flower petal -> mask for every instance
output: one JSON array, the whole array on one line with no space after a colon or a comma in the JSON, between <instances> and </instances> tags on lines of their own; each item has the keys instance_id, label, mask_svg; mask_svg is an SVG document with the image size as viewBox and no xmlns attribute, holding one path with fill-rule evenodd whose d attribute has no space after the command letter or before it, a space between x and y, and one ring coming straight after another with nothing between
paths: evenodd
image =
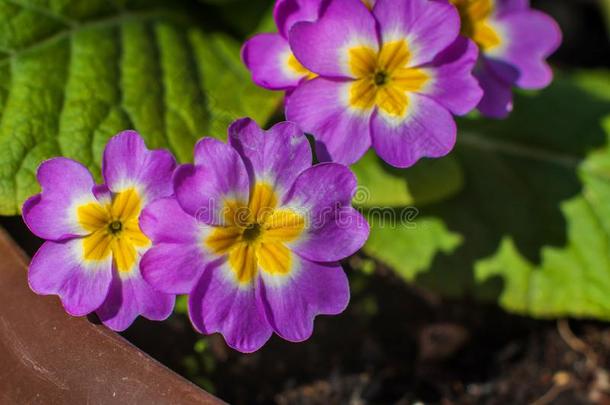
<instances>
[{"instance_id":1,"label":"flower petal","mask_svg":"<svg viewBox=\"0 0 610 405\"><path fill-rule=\"evenodd\" d=\"M500 1L494 1L493 5L494 5L493 15L500 16L518 11L523 11L529 9L530 0L504 0Z\"/></svg>"},{"instance_id":2,"label":"flower petal","mask_svg":"<svg viewBox=\"0 0 610 405\"><path fill-rule=\"evenodd\" d=\"M287 40L278 34L264 33L255 36L248 40L244 45L241 53L243 62L251 72L253 81L260 86L272 90L289 90L295 88L303 78L307 76L307 70L301 66L293 55Z\"/></svg>"},{"instance_id":3,"label":"flower petal","mask_svg":"<svg viewBox=\"0 0 610 405\"><path fill-rule=\"evenodd\" d=\"M173 193L171 179L176 163L171 153L165 150L149 150L138 133L134 131L123 131L109 140L104 151L102 166L102 174L109 189L116 193L132 187L136 187L144 201L151 201L155 199L168 196Z\"/></svg>"},{"instance_id":4,"label":"flower petal","mask_svg":"<svg viewBox=\"0 0 610 405\"><path fill-rule=\"evenodd\" d=\"M417 66L432 61L437 54L453 43L459 34L460 26L460 19L457 10L447 2L432 0L377 0L373 12L379 24L383 43L399 40L406 39L411 53L408 66Z\"/></svg>"},{"instance_id":5,"label":"flower petal","mask_svg":"<svg viewBox=\"0 0 610 405\"><path fill-rule=\"evenodd\" d=\"M139 223L141 230L155 243L190 243L196 240L199 234L200 227L204 225L198 223L195 217L187 214L181 207L175 197L166 197L147 205L141 213Z\"/></svg>"},{"instance_id":6,"label":"flower petal","mask_svg":"<svg viewBox=\"0 0 610 405\"><path fill-rule=\"evenodd\" d=\"M275 192L282 195L289 190L299 173L312 165L312 155L308 140L298 126L291 122L280 122L267 131L262 131L253 120L246 118L234 122L229 128L229 138L232 146L239 152L249 172L251 184L261 181L269 183L273 186Z\"/></svg>"},{"instance_id":7,"label":"flower petal","mask_svg":"<svg viewBox=\"0 0 610 405\"><path fill-rule=\"evenodd\" d=\"M108 294L103 304L97 309L96 313L104 325L116 331L122 331L128 328L139 315L151 320L161 321L167 318L171 315L174 306L175 296L156 291L142 279L140 273L136 270L127 277L121 277L116 270L113 273L113 277Z\"/></svg>"},{"instance_id":8,"label":"flower petal","mask_svg":"<svg viewBox=\"0 0 610 405\"><path fill-rule=\"evenodd\" d=\"M378 40L375 20L370 12L361 0L331 0L320 18L315 22L301 22L294 25L290 32L289 40L290 46L298 60L311 71L321 75L333 77L354 77L349 64L349 49L362 46L378 51Z\"/></svg>"},{"instance_id":9,"label":"flower petal","mask_svg":"<svg viewBox=\"0 0 610 405\"><path fill-rule=\"evenodd\" d=\"M145 253L140 263L140 266L143 278L156 290L166 293L177 294L187 294L192 291L207 263L202 247L192 244L164 243L156 244Z\"/></svg>"},{"instance_id":10,"label":"flower petal","mask_svg":"<svg viewBox=\"0 0 610 405\"><path fill-rule=\"evenodd\" d=\"M264 308L266 319L278 335L287 340L295 342L303 341L309 338L313 331L314 318L318 315L335 315L340 313L346 308L349 301L349 286L347 278L342 268L336 264L319 264L295 256L295 269L287 276L275 276L263 272L257 294Z\"/></svg>"},{"instance_id":11,"label":"flower petal","mask_svg":"<svg viewBox=\"0 0 610 405\"><path fill-rule=\"evenodd\" d=\"M288 38L288 34L293 25L302 21L314 21L318 18L320 6L323 0L277 0L273 11L274 19L278 28L279 32L284 38Z\"/></svg>"},{"instance_id":12,"label":"flower petal","mask_svg":"<svg viewBox=\"0 0 610 405\"><path fill-rule=\"evenodd\" d=\"M58 295L66 311L73 316L80 316L85 315L97 309L103 302L108 292L112 277L111 265L111 255L100 261L84 261L83 256L82 239L73 239L58 243L50 241L45 242L32 259L29 268L28 277L30 288L39 295Z\"/></svg>"},{"instance_id":13,"label":"flower petal","mask_svg":"<svg viewBox=\"0 0 610 405\"><path fill-rule=\"evenodd\" d=\"M366 111L355 110L347 107L347 96L351 82L339 82L320 78L316 78L299 86L286 101L286 115L288 120L296 122L305 132L314 135L316 142L316 153L319 161L333 161L345 164L351 164L357 161L371 145L369 126L372 110Z\"/></svg>"},{"instance_id":14,"label":"flower petal","mask_svg":"<svg viewBox=\"0 0 610 405\"><path fill-rule=\"evenodd\" d=\"M85 235L90 232L79 222L78 213L78 207L90 204L98 204L93 194L94 181L89 171L82 164L66 158L55 158L43 162L38 169L37 178L42 188L42 193L29 198L22 207L23 219L30 230L38 237L49 240L60 240L72 237Z\"/></svg>"},{"instance_id":15,"label":"flower petal","mask_svg":"<svg viewBox=\"0 0 610 405\"><path fill-rule=\"evenodd\" d=\"M306 227L301 236L293 242L287 243L290 248L300 255L310 260L328 262L341 260L349 256L362 247L368 237L369 231L368 223L361 214L351 207L351 200L356 190L357 181L353 173L345 166L333 163L324 163L312 167L301 174L294 183L287 205L293 207L298 212L306 213L307 217Z\"/></svg>"},{"instance_id":16,"label":"flower petal","mask_svg":"<svg viewBox=\"0 0 610 405\"><path fill-rule=\"evenodd\" d=\"M203 239L210 230L207 226L198 223L196 219L183 211L175 198L171 197L155 201L147 206L142 213L140 219L140 225L142 229L152 240L154 244L144 255L140 263L140 267L143 278L155 289L166 293L179 294L187 294L192 290L205 266L210 260L210 253L205 251Z\"/></svg>"},{"instance_id":17,"label":"flower petal","mask_svg":"<svg viewBox=\"0 0 610 405\"><path fill-rule=\"evenodd\" d=\"M552 81L552 71L545 59L557 49L561 42L561 32L559 27L553 19L544 13L534 10L510 13L494 21L494 23L499 29L504 44L485 54L490 61L490 67L505 81L527 89L538 89L546 86Z\"/></svg>"},{"instance_id":18,"label":"flower petal","mask_svg":"<svg viewBox=\"0 0 610 405\"><path fill-rule=\"evenodd\" d=\"M92 189L93 193L96 198L102 205L106 205L111 203L112 199L112 193L105 184L97 184Z\"/></svg>"},{"instance_id":19,"label":"flower petal","mask_svg":"<svg viewBox=\"0 0 610 405\"><path fill-rule=\"evenodd\" d=\"M355 193L357 186L357 181L355 175L344 165L329 162L315 165L300 174L296 180L291 191L286 205L291 206L295 206L306 207L311 214L317 214L321 211L325 211L328 207L337 206L350 206L352 197Z\"/></svg>"},{"instance_id":20,"label":"flower petal","mask_svg":"<svg viewBox=\"0 0 610 405\"><path fill-rule=\"evenodd\" d=\"M362 247L368 238L370 230L367 220L358 211L351 207L343 207L332 211L329 209L324 219L307 230L307 237L300 243L298 243L293 246L294 251L311 260L327 262L341 260L352 255Z\"/></svg>"},{"instance_id":21,"label":"flower petal","mask_svg":"<svg viewBox=\"0 0 610 405\"><path fill-rule=\"evenodd\" d=\"M195 165L182 165L176 171L174 177L174 184L175 194L182 209L199 221L210 225L221 225L225 223L224 215L227 201L238 201L247 204L250 186L247 172L241 157L231 146L212 138L204 138L197 143L195 150Z\"/></svg>"},{"instance_id":22,"label":"flower petal","mask_svg":"<svg viewBox=\"0 0 610 405\"><path fill-rule=\"evenodd\" d=\"M409 109L405 118L390 117L380 112L372 118L372 134L373 146L379 156L388 163L394 166L403 168L411 166L423 157L442 157L451 151L455 143L456 135L456 125L449 111L433 100L425 96L412 93L409 97Z\"/></svg>"},{"instance_id":23,"label":"flower petal","mask_svg":"<svg viewBox=\"0 0 610 405\"><path fill-rule=\"evenodd\" d=\"M500 119L505 118L509 115L513 108L512 86L497 76L494 72L488 65L487 61L484 58L475 70L475 74L484 93L482 99L477 107L482 114L488 117Z\"/></svg>"},{"instance_id":24,"label":"flower petal","mask_svg":"<svg viewBox=\"0 0 610 405\"><path fill-rule=\"evenodd\" d=\"M247 288L240 288L239 284L235 282L235 277L226 263L216 266L210 266L206 269L189 297L189 314L194 327L200 332L206 334L221 333L229 346L241 352L248 353L258 350L271 337L272 329L264 317L263 310L257 302L254 289L252 285Z\"/></svg>"},{"instance_id":25,"label":"flower petal","mask_svg":"<svg viewBox=\"0 0 610 405\"><path fill-rule=\"evenodd\" d=\"M452 45L436 57L432 64L423 69L430 77L429 82L420 93L428 95L456 115L465 115L477 106L483 94L476 78L471 74L478 58L478 48L474 42L460 36Z\"/></svg>"}]
</instances>

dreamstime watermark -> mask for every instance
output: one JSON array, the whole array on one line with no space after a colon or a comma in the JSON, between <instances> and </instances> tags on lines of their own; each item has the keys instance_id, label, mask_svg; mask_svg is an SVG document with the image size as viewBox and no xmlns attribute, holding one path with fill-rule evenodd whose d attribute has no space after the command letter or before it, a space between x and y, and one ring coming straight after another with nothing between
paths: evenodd
<instances>
[{"instance_id":1,"label":"dreamstime watermark","mask_svg":"<svg viewBox=\"0 0 610 405\"><path fill-rule=\"evenodd\" d=\"M371 199L370 190L359 185L351 201L339 201L331 205L302 202L291 202L285 206L280 204L276 207L262 205L253 209L253 204L241 203L237 199L227 198L220 200L210 199L205 206L198 209L196 213L196 218L200 223L235 225L246 228L252 226L264 224L266 229L296 228L304 228L312 231L323 230L332 226L342 229L350 229L366 227L367 223L376 228L394 228L417 229L417 219L420 213L416 207L412 206L398 207L376 206L368 204Z\"/></svg>"}]
</instances>

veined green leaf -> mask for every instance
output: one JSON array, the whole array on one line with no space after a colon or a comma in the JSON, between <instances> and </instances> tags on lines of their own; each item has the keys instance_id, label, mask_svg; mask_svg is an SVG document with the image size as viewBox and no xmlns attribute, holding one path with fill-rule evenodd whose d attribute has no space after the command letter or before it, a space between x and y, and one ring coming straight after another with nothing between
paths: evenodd
<instances>
[{"instance_id":1,"label":"veined green leaf","mask_svg":"<svg viewBox=\"0 0 610 405\"><path fill-rule=\"evenodd\" d=\"M237 117L249 116L264 124L278 105L280 95L268 92L255 86L239 60L239 43L224 34L206 32L190 17L191 7L186 1L169 4L162 1L61 0L1 0L0 9L0 214L9 215L17 213L23 200L39 190L34 175L40 162L48 158L61 155L76 159L87 165L98 178L102 149L107 139L119 131L132 128L140 132L150 147L168 147L182 162L191 159L193 143L203 136L225 137L227 124Z\"/></svg>"},{"instance_id":2,"label":"veined green leaf","mask_svg":"<svg viewBox=\"0 0 610 405\"><path fill-rule=\"evenodd\" d=\"M564 315L610 319L610 300L607 295L610 290L610 149L604 149L591 154L579 169L579 176L583 184L583 190L579 195L561 204L562 211L566 219L567 239L565 246L561 247L545 246L542 251L540 264L536 265L522 256L510 238L506 238L495 255L476 264L475 277L478 282L488 282L495 279L504 284L499 296L500 304L512 311L542 317L550 317ZM605 122L610 136L610 115Z\"/></svg>"},{"instance_id":3,"label":"veined green leaf","mask_svg":"<svg viewBox=\"0 0 610 405\"><path fill-rule=\"evenodd\" d=\"M423 223L433 220L440 224L437 235L430 241L428 232L414 224L408 232L373 228L371 240L365 248L367 253L391 265L407 279L450 295L472 295L479 298L496 300L508 310L544 317L573 316L610 319L610 211L610 142L601 122L610 114L610 74L606 72L584 72L567 76L559 75L551 87L541 92L520 93L516 96L514 113L505 121L480 120L461 120L457 147L450 156L457 161L463 174L463 186L460 192L430 205L416 205ZM446 245L451 235L458 238L459 246ZM410 259L414 257L425 257L415 267Z\"/></svg>"}]
</instances>

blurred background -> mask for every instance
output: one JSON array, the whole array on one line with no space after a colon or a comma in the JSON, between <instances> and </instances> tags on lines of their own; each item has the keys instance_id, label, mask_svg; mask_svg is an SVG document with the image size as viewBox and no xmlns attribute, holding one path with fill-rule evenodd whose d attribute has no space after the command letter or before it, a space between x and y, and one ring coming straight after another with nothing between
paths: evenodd
<instances>
[{"instance_id":1,"label":"blurred background","mask_svg":"<svg viewBox=\"0 0 610 405\"><path fill-rule=\"evenodd\" d=\"M365 250L344 262L352 290L352 301L343 315L317 318L313 338L293 345L274 336L261 351L247 356L229 349L218 335L203 337L194 332L186 316L185 299L179 299L175 314L165 323L139 320L123 335L141 349L193 382L231 404L413 404L419 401L424 403L556 403L556 404L610 403L610 288L579 300L570 286L580 283L586 288L609 286L610 235L603 222L603 247L594 246L596 229L582 225L579 201L590 194L599 197L593 209L610 214L609 192L610 164L599 157L606 150L610 115L610 1L600 0L532 0L532 5L557 19L565 38L561 47L550 60L556 72L556 83L541 92L518 92L514 115L508 121L496 122L469 117L459 121L463 140L454 153L438 162L424 162L407 171L392 170L369 158L355 170L375 201L360 201L363 211L385 202L374 197L396 191L390 187L408 187L404 201L384 203L392 209L405 205L415 209L414 227L375 231ZM255 31L274 29L270 14L272 0L171 2L188 10L207 32L219 31L240 43ZM568 253L583 246L598 249L592 271L586 271L593 287L580 279L583 273L565 263L565 267L552 267L553 260L568 262ZM19 216L2 216L1 223L31 256L41 243L28 233ZM530 147L517 149L507 141L527 141ZM231 91L231 82L224 82L220 92ZM279 107L271 121L283 119ZM379 184L390 184L389 189L379 191Z\"/></svg>"}]
</instances>

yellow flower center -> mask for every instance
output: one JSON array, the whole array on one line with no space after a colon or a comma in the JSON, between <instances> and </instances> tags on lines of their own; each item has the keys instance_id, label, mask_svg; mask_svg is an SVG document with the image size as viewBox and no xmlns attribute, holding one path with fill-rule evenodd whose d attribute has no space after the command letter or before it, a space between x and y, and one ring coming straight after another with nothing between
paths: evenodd
<instances>
[{"instance_id":1,"label":"yellow flower center","mask_svg":"<svg viewBox=\"0 0 610 405\"><path fill-rule=\"evenodd\" d=\"M379 52L367 46L359 46L349 49L349 67L356 80L350 85L349 94L349 105L355 109L368 110L376 106L382 111L392 116L405 117L409 101L407 93L421 90L430 77L421 69L406 67L410 58L410 52L405 40L391 41L384 44Z\"/></svg>"},{"instance_id":2,"label":"yellow flower center","mask_svg":"<svg viewBox=\"0 0 610 405\"><path fill-rule=\"evenodd\" d=\"M243 285L248 285L253 281L259 269L273 275L285 275L289 273L292 267L292 254L285 243L296 240L301 234L305 227L305 220L303 216L291 209L278 207L278 199L272 187L268 183L258 182L253 189L248 204L244 204L234 200L225 201L223 212L226 226L215 228L205 240L204 245L213 252L220 255L228 255L228 261L231 269L234 273L238 282Z\"/></svg>"},{"instance_id":3,"label":"yellow flower center","mask_svg":"<svg viewBox=\"0 0 610 405\"><path fill-rule=\"evenodd\" d=\"M111 254L117 269L121 272L130 272L137 260L137 248L142 248L150 245L150 241L140 230L138 218L142 208L142 201L137 191L132 187L114 195L111 201L105 204L99 203L88 203L77 208L78 222L90 233L82 239L84 260L104 260Z\"/></svg>"},{"instance_id":4,"label":"yellow flower center","mask_svg":"<svg viewBox=\"0 0 610 405\"><path fill-rule=\"evenodd\" d=\"M501 44L501 40L499 35L489 23L489 17L494 9L493 0L450 0L453 5L457 8L461 19L461 34L470 38L484 51L489 51Z\"/></svg>"}]
</instances>

